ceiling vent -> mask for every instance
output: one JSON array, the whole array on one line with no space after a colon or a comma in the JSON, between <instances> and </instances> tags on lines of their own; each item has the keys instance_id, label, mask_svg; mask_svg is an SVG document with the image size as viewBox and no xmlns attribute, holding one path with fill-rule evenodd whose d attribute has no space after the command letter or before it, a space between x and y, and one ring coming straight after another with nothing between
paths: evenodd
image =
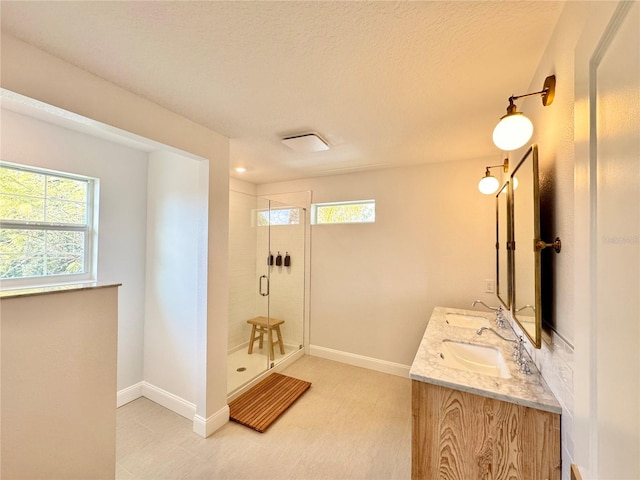
<instances>
[{"instance_id":1,"label":"ceiling vent","mask_svg":"<svg viewBox=\"0 0 640 480\"><path fill-rule=\"evenodd\" d=\"M314 133L307 133L288 137L282 139L283 143L292 149L298 152L310 153L312 152L325 151L329 149L328 143L318 135Z\"/></svg>"}]
</instances>

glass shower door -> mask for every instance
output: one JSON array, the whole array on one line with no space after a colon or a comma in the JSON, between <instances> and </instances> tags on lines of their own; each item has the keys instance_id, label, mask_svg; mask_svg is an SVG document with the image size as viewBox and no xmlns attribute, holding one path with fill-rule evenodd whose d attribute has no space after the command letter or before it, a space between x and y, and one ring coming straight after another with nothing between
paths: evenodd
<instances>
[{"instance_id":1,"label":"glass shower door","mask_svg":"<svg viewBox=\"0 0 640 480\"><path fill-rule=\"evenodd\" d=\"M269 204L268 229L268 275L269 293L266 308L273 351L269 353L271 367L303 347L304 331L305 256L305 209L297 206L293 206L271 200Z\"/></svg>"},{"instance_id":2,"label":"glass shower door","mask_svg":"<svg viewBox=\"0 0 640 480\"><path fill-rule=\"evenodd\" d=\"M305 227L305 209L298 207L292 207L260 197L232 191L230 195L229 302L229 321L228 392L232 393L251 382L291 354L302 348L304 335Z\"/></svg>"}]
</instances>

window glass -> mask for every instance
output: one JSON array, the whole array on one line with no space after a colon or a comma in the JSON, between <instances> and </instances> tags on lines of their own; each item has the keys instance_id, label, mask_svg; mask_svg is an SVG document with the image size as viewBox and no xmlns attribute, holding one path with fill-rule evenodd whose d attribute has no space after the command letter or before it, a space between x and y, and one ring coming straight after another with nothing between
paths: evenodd
<instances>
[{"instance_id":1,"label":"window glass","mask_svg":"<svg viewBox=\"0 0 640 480\"><path fill-rule=\"evenodd\" d=\"M33 279L34 284L43 284L43 277L50 279L44 283L57 283L61 281L72 281L74 276L82 275L87 281L92 274L93 211L94 206L93 197L95 179L2 163L0 167L0 279L4 282L22 279Z\"/></svg>"},{"instance_id":2,"label":"window glass","mask_svg":"<svg viewBox=\"0 0 640 480\"><path fill-rule=\"evenodd\" d=\"M312 204L312 223L317 224L361 223L371 223L375 222L375 200L366 200L362 201L325 203Z\"/></svg>"},{"instance_id":3,"label":"window glass","mask_svg":"<svg viewBox=\"0 0 640 480\"><path fill-rule=\"evenodd\" d=\"M289 225L300 224L300 208L275 208L277 209L265 210L261 210L257 211L257 226L280 225Z\"/></svg>"}]
</instances>

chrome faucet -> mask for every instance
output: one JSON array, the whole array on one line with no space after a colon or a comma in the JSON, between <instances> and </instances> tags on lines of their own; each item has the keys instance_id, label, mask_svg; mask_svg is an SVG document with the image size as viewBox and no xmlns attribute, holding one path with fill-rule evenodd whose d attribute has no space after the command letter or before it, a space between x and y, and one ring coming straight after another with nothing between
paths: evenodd
<instances>
[{"instance_id":1,"label":"chrome faucet","mask_svg":"<svg viewBox=\"0 0 640 480\"><path fill-rule=\"evenodd\" d=\"M498 311L499 307L493 307L486 305L483 301L479 300L474 300L471 305L473 307L474 307L479 303L486 307L487 308L494 311Z\"/></svg>"},{"instance_id":2,"label":"chrome faucet","mask_svg":"<svg viewBox=\"0 0 640 480\"><path fill-rule=\"evenodd\" d=\"M491 310L496 311L496 324L498 328L502 329L506 328L505 320L504 315L504 311L502 305L496 307L492 307L487 305L480 300L474 300L471 305L473 307L479 303Z\"/></svg>"},{"instance_id":3,"label":"chrome faucet","mask_svg":"<svg viewBox=\"0 0 640 480\"><path fill-rule=\"evenodd\" d=\"M529 362L526 357L524 345L524 340L522 336L520 336L516 339L510 339L503 336L492 328L488 327L481 327L475 333L480 336L486 330L490 331L503 340L514 343L513 357L516 363L519 367L520 372L527 375L531 374L531 370L529 366Z\"/></svg>"},{"instance_id":4,"label":"chrome faucet","mask_svg":"<svg viewBox=\"0 0 640 480\"><path fill-rule=\"evenodd\" d=\"M498 332L492 328L490 327L480 327L476 332L477 335L482 335L482 333L486 330L490 331L496 335L500 338L506 341L518 344L518 339L510 339L503 336Z\"/></svg>"}]
</instances>

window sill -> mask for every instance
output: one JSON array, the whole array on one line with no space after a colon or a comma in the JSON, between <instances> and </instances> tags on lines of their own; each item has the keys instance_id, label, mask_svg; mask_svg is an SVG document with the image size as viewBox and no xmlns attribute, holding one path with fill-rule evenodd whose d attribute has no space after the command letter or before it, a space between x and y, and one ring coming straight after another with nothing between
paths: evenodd
<instances>
[{"instance_id":1,"label":"window sill","mask_svg":"<svg viewBox=\"0 0 640 480\"><path fill-rule=\"evenodd\" d=\"M12 298L48 294L67 291L113 287L121 286L123 284L117 283L84 282L86 283L82 283L59 285L54 285L41 287L37 287L14 289L9 289L0 291L0 299Z\"/></svg>"}]
</instances>

